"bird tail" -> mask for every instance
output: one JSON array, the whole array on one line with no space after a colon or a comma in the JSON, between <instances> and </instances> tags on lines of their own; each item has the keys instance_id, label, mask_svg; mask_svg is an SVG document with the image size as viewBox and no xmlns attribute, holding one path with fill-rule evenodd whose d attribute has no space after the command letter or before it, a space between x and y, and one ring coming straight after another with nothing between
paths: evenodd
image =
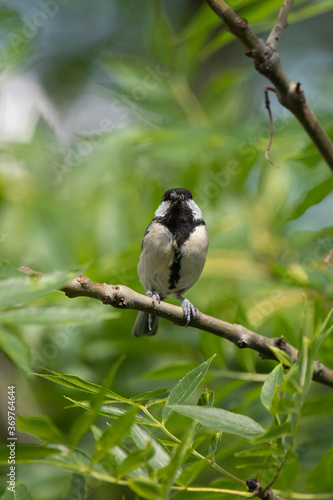
<instances>
[{"instance_id":1,"label":"bird tail","mask_svg":"<svg viewBox=\"0 0 333 500\"><path fill-rule=\"evenodd\" d=\"M132 331L132 335L136 337L146 336L151 336L156 334L159 324L160 318L151 314L151 329L149 329L149 314L141 311L138 314Z\"/></svg>"}]
</instances>

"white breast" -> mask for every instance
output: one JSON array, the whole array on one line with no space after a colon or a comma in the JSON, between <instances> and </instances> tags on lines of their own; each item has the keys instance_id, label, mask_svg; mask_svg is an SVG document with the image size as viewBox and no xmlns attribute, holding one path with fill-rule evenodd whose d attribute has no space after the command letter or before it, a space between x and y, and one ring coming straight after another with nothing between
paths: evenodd
<instances>
[{"instance_id":1,"label":"white breast","mask_svg":"<svg viewBox=\"0 0 333 500\"><path fill-rule=\"evenodd\" d=\"M141 282L146 289L166 296L170 293L168 285L169 281L169 269L173 261L174 253L172 244L173 238L172 234L166 227L161 224L155 223L149 227L149 232L144 236L143 246L138 267L138 274Z\"/></svg>"},{"instance_id":2,"label":"white breast","mask_svg":"<svg viewBox=\"0 0 333 500\"><path fill-rule=\"evenodd\" d=\"M205 225L198 225L193 232L183 245L180 252L181 261L180 274L180 278L174 289L170 290L169 285L170 273L170 269L175 260L175 255L176 243L171 232L162 224L155 223L149 227L149 230L144 238L143 247L138 266L138 274L141 282L145 288L147 290L167 296L171 293L183 293L194 285L198 279L203 269L205 263L208 246L208 237Z\"/></svg>"}]
</instances>

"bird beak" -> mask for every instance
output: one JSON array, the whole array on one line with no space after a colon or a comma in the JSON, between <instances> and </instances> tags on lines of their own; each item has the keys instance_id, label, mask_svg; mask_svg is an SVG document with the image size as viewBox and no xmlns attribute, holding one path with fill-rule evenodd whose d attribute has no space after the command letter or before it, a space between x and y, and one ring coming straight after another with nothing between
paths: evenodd
<instances>
[{"instance_id":1,"label":"bird beak","mask_svg":"<svg viewBox=\"0 0 333 500\"><path fill-rule=\"evenodd\" d=\"M173 204L174 203L175 203L184 198L184 196L180 194L178 194L174 192L172 194L171 192L170 198Z\"/></svg>"}]
</instances>

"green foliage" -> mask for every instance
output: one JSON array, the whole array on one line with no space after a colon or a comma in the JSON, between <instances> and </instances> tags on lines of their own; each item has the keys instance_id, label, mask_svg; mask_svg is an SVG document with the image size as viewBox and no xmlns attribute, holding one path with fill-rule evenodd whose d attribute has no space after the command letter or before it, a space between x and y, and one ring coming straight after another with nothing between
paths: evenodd
<instances>
[{"instance_id":1,"label":"green foliage","mask_svg":"<svg viewBox=\"0 0 333 500\"><path fill-rule=\"evenodd\" d=\"M34 88L15 94L26 102L39 95L25 139L5 135L0 146L0 293L1 405L6 407L6 386L16 385L17 409L17 493L5 492L9 450L2 441L0 487L2 499L36 500L125 498L194 500L250 497L244 480L255 476L264 488L270 486L283 498L332 500L333 389L312 382L312 363L315 359L332 368L332 268L324 262L333 245L332 220L332 179L328 168L298 123L273 100L274 136L270 157L280 168L269 165L264 156L271 132L263 101L264 78L256 74L251 61L207 5L193 2L145 1L139 10L135 1L54 2L54 16L38 3L23 8L1 6L3 42L0 49L4 82L14 74L21 78L34 72ZM191 190L204 215L210 237L210 248L204 272L187 297L203 312L272 337L282 337L300 350L295 365L282 350L271 348L280 363L261 359L254 353L207 333L181 328L163 320L157 337L137 339L130 337L135 312L117 311L85 297L70 300L57 290L82 269L94 281L121 283L143 292L136 273L142 235L166 189L183 186ZM281 60L292 78L301 80L308 100L330 135L333 129L330 105L332 72L327 57L331 49L331 0L296 1L279 45ZM264 38L273 25L282 1L238 0L229 3ZM42 272L42 276L23 274L20 265ZM21 103L17 114L23 122L24 107ZM36 20L45 20L45 26L34 26Z\"/></svg>"}]
</instances>

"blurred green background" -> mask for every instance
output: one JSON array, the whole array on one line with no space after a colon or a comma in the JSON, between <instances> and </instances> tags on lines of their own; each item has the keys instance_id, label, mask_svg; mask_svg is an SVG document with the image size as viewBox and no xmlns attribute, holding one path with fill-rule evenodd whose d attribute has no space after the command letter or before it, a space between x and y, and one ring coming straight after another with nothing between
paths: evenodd
<instances>
[{"instance_id":1,"label":"blurred green background","mask_svg":"<svg viewBox=\"0 0 333 500\"><path fill-rule=\"evenodd\" d=\"M333 270L323 262L333 245L332 217L333 207L332 174L296 120L271 97L275 131L270 157L277 166L269 165L264 155L269 139L269 122L264 103L265 79L254 71L252 62L207 6L200 1L66 0L1 2L2 63L0 109L0 257L15 267L26 266L42 272L65 271L85 272L92 280L115 284L120 283L144 292L136 273L142 236L165 190L178 186L190 189L205 218L211 241L205 271L187 296L202 312L244 325L266 336L281 336L297 347L306 296L309 302L310 320L316 323L325 316L332 305ZM63 325L23 324L7 321L7 327L30 348L33 372L43 368L78 375L100 385L114 362L123 352L127 355L115 379L114 390L127 396L162 386L169 388L192 367L215 353L210 385L225 408L257 414L258 382L275 366L248 350L240 351L226 341L192 329L181 329L163 320L155 338L133 339L131 333L135 311L107 311L105 306L88 299L68 299L59 292L31 303L31 308L56 306L90 311L82 322L65 320ZM332 41L333 1L296 1L289 28L283 33L279 47L284 67L294 81L300 80L309 102L330 136L333 132L332 101L333 58ZM65 434L78 410L66 410L61 388L25 375L1 352L1 401L9 383L18 385L18 412L24 416L48 414ZM71 474L51 468L30 465L20 468L20 480L29 486L37 499L60 499L69 488ZM301 438L303 472L311 469L332 443L331 410L308 435L313 421L308 421ZM261 36L267 35L276 18L281 1L229 1ZM119 487L100 485L92 487L91 499L112 493L112 498L135 498ZM329 338L319 354L321 361L332 368L333 340ZM311 396L329 395L331 390L314 384ZM22 441L30 442L29 436L22 434ZM5 413L1 421L5 430Z\"/></svg>"}]
</instances>

